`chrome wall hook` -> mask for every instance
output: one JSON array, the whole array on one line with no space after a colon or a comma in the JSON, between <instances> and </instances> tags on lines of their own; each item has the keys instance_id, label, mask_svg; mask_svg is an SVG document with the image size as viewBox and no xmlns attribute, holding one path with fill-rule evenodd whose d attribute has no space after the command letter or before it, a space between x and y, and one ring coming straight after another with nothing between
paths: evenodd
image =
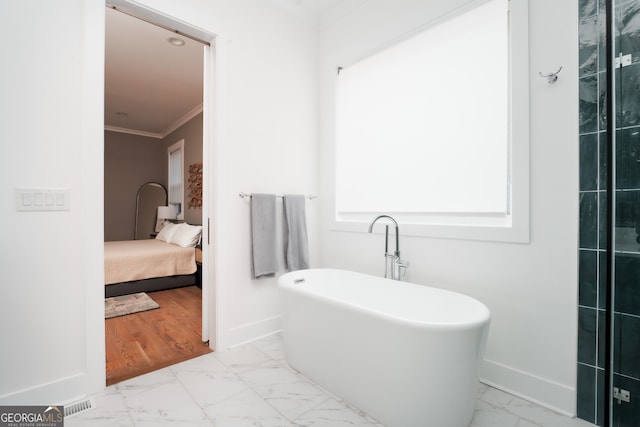
<instances>
[{"instance_id":1,"label":"chrome wall hook","mask_svg":"<svg viewBox=\"0 0 640 427\"><path fill-rule=\"evenodd\" d=\"M540 71L539 74L540 76L546 78L547 78L547 82L550 84L554 84L557 81L559 72L561 71L563 67L561 65L560 67L557 71L553 73L543 74Z\"/></svg>"}]
</instances>

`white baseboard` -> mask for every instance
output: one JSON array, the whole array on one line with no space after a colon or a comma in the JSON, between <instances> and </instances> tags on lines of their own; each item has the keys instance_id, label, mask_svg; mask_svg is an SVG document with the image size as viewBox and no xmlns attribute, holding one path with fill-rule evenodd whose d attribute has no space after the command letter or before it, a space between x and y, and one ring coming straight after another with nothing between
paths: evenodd
<instances>
[{"instance_id":1,"label":"white baseboard","mask_svg":"<svg viewBox=\"0 0 640 427\"><path fill-rule=\"evenodd\" d=\"M575 417L576 411L576 388L539 377L493 361L484 360L480 372L480 381L488 385L514 395L531 402L570 417Z\"/></svg>"},{"instance_id":2,"label":"white baseboard","mask_svg":"<svg viewBox=\"0 0 640 427\"><path fill-rule=\"evenodd\" d=\"M225 342L225 349L237 347L263 337L274 334L282 329L282 323L281 316L279 315L257 321L248 323L231 328L227 332Z\"/></svg>"},{"instance_id":3,"label":"white baseboard","mask_svg":"<svg viewBox=\"0 0 640 427\"><path fill-rule=\"evenodd\" d=\"M79 392L84 395L86 384L86 374L81 373L71 376L10 393L0 396L0 405L62 405L68 402L73 398L77 397Z\"/></svg>"}]
</instances>

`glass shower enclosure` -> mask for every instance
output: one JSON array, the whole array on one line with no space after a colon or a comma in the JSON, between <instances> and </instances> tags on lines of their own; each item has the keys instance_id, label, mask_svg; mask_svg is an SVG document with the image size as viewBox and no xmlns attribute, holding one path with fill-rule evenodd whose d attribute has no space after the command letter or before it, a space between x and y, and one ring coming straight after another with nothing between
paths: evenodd
<instances>
[{"instance_id":1,"label":"glass shower enclosure","mask_svg":"<svg viewBox=\"0 0 640 427\"><path fill-rule=\"evenodd\" d=\"M579 0L580 120L580 220L577 417L601 426L640 427L640 0Z\"/></svg>"}]
</instances>

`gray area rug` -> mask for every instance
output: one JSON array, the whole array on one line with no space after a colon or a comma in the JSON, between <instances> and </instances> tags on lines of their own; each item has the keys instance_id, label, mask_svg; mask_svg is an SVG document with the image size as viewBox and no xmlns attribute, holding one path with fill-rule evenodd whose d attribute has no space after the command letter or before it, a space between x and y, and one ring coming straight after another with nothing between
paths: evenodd
<instances>
[{"instance_id":1,"label":"gray area rug","mask_svg":"<svg viewBox=\"0 0 640 427\"><path fill-rule=\"evenodd\" d=\"M120 316L154 309L161 307L156 302L145 293L142 292L134 294L107 298L105 300L105 317L106 319Z\"/></svg>"}]
</instances>

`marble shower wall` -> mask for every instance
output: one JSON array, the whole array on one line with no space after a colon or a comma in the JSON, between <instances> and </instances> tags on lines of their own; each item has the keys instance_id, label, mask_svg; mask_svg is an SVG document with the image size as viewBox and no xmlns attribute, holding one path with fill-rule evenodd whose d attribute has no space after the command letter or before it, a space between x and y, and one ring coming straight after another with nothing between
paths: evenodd
<instances>
[{"instance_id":1,"label":"marble shower wall","mask_svg":"<svg viewBox=\"0 0 640 427\"><path fill-rule=\"evenodd\" d=\"M599 425L604 425L604 351L606 305L605 301L607 258L606 249L607 229L606 206L607 164L606 103L605 0L580 0L579 12L580 164L579 314L578 347L578 417ZM615 209L614 325L614 387L631 391L631 402L613 403L614 426L635 427L640 419L640 149L640 0L615 1L615 32L617 51L631 56L631 65L616 69L616 92Z\"/></svg>"}]
</instances>

